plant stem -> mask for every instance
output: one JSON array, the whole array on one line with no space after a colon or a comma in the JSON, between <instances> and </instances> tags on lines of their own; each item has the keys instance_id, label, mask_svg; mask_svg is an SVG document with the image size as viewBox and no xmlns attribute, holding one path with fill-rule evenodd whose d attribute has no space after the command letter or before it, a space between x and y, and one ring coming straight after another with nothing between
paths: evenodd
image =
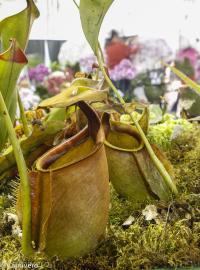
<instances>
[{"instance_id":1,"label":"plant stem","mask_svg":"<svg viewBox=\"0 0 200 270\"><path fill-rule=\"evenodd\" d=\"M29 181L28 177L26 164L23 155L20 145L20 144L16 136L15 131L6 106L1 91L0 92L0 112L4 120L8 133L9 138L12 145L17 165L19 173L21 185L22 187L22 199L23 197L22 206L23 217L22 224L23 233L22 240L22 249L24 254L28 256L32 254L33 250L32 246L31 245L31 203L30 190Z\"/></svg>"},{"instance_id":2,"label":"plant stem","mask_svg":"<svg viewBox=\"0 0 200 270\"><path fill-rule=\"evenodd\" d=\"M102 64L103 63L104 66L105 64L105 62L103 52L100 44L98 41L98 49L100 53L101 59Z\"/></svg>"},{"instance_id":3,"label":"plant stem","mask_svg":"<svg viewBox=\"0 0 200 270\"><path fill-rule=\"evenodd\" d=\"M170 187L171 191L175 194L179 193L178 192L176 187L171 178L169 174L166 170L162 163L157 157L154 152L145 134L139 124L129 112L128 113L124 107L126 113L129 114L133 122L137 128L140 135L146 147L151 159L161 175L167 186ZM125 105L125 102L119 93L117 89L112 82L109 77L106 71L102 60L103 56L102 51L100 47L99 43L97 44L96 53L98 62L104 76L108 84L114 92L119 100L121 104Z\"/></svg>"},{"instance_id":4,"label":"plant stem","mask_svg":"<svg viewBox=\"0 0 200 270\"><path fill-rule=\"evenodd\" d=\"M26 118L24 109L20 96L18 91L17 90L18 94L18 103L20 111L20 116L23 126L25 136L28 137L30 134L30 130L28 126L27 118Z\"/></svg>"},{"instance_id":5,"label":"plant stem","mask_svg":"<svg viewBox=\"0 0 200 270\"><path fill-rule=\"evenodd\" d=\"M95 76L95 80L98 81L99 79L99 68L97 68Z\"/></svg>"},{"instance_id":6,"label":"plant stem","mask_svg":"<svg viewBox=\"0 0 200 270\"><path fill-rule=\"evenodd\" d=\"M105 62L102 61L103 57L102 59L103 54L101 53L99 55L99 51L101 52L101 50L99 50L100 44L99 46L99 43L96 51L96 53L97 59L101 70L107 82L110 87L114 92L117 97L122 104L125 104L125 102L119 93L119 92L114 85L110 79L106 71L103 63Z\"/></svg>"}]
</instances>

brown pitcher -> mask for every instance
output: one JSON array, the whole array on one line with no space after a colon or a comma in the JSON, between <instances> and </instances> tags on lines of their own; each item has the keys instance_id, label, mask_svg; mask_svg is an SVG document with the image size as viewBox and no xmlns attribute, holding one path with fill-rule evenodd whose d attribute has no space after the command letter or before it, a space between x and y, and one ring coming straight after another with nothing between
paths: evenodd
<instances>
[{"instance_id":1,"label":"brown pitcher","mask_svg":"<svg viewBox=\"0 0 200 270\"><path fill-rule=\"evenodd\" d=\"M51 256L57 255L62 258L78 256L82 256L95 248L104 235L108 218L109 204L109 178L105 151L103 143L104 139L104 134L99 117L95 111L83 101L76 103L85 114L88 120L88 125L77 134L59 145L53 148L40 157L36 162L34 171L30 172L31 193L32 203L32 239L34 242L37 250L42 251ZM20 207L21 201L19 195L18 204L18 212L21 219Z\"/></svg>"}]
</instances>

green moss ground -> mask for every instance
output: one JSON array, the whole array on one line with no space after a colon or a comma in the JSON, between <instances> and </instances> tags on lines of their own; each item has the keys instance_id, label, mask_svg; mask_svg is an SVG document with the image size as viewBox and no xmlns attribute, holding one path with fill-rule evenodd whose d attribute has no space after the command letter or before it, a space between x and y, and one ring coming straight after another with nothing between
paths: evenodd
<instances>
[{"instance_id":1,"label":"green moss ground","mask_svg":"<svg viewBox=\"0 0 200 270\"><path fill-rule=\"evenodd\" d=\"M118 197L118 196L111 186L111 203L110 220L105 239L99 246L96 251L83 258L71 259L64 262L60 261L56 258L49 260L47 258L37 255L33 259L29 259L28 262L35 263L36 269L47 270L45 269L64 270L118 270L149 269L170 267L174 269L178 267L200 267L200 128L196 125L192 131L184 133L172 142L170 149L167 154L175 168L176 180L180 196L168 203L154 202L159 214L157 221L146 221L142 214L145 204L135 206L130 202ZM18 263L27 262L20 251L20 241L9 233L11 225L7 224L5 225L0 221L0 262L9 267L3 269L9 269L13 263ZM0 210L1 214L5 211L13 211L8 202L6 204L6 196L4 196L4 200L0 201ZM122 226L123 222L131 215L136 219L129 228L125 229ZM24 268L16 266L16 270Z\"/></svg>"}]
</instances>

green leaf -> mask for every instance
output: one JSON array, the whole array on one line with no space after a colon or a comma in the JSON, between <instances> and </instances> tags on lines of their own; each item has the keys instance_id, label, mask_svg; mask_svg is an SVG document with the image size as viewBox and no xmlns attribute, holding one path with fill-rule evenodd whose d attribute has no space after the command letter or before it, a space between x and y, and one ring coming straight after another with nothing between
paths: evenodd
<instances>
[{"instance_id":1,"label":"green leaf","mask_svg":"<svg viewBox=\"0 0 200 270\"><path fill-rule=\"evenodd\" d=\"M2 94L4 99L12 121L14 121L16 111L17 101L17 93L15 89L15 86L20 73L22 69L27 63L28 62L26 57L23 52L19 47L17 42L14 40L12 40L11 44L8 50L6 51L2 54L0 54L0 90ZM7 139L7 131L5 127L4 122L2 118L2 115L0 115L0 125L1 129L0 136L0 151L1 151Z\"/></svg>"},{"instance_id":2,"label":"green leaf","mask_svg":"<svg viewBox=\"0 0 200 270\"><path fill-rule=\"evenodd\" d=\"M79 8L80 12L80 16L83 30L86 38L95 54L96 54L96 50L98 43L98 38L102 22L109 8L114 1L115 0L80 0L80 6Z\"/></svg>"},{"instance_id":3,"label":"green leaf","mask_svg":"<svg viewBox=\"0 0 200 270\"><path fill-rule=\"evenodd\" d=\"M179 70L178 69L167 64L163 64L166 66L170 68L172 72L178 76L187 86L197 91L198 93L199 95L200 93L200 85L199 85L192 80L187 76Z\"/></svg>"},{"instance_id":4,"label":"green leaf","mask_svg":"<svg viewBox=\"0 0 200 270\"><path fill-rule=\"evenodd\" d=\"M107 90L98 90L101 86L101 82L96 81L88 79L84 79L80 78L82 79L77 79L73 81L69 88L63 91L59 94L43 101L39 104L39 107L49 107L64 108L69 106L79 101L84 101L91 102L102 101L107 99Z\"/></svg>"},{"instance_id":5,"label":"green leaf","mask_svg":"<svg viewBox=\"0 0 200 270\"><path fill-rule=\"evenodd\" d=\"M16 112L17 102L17 98L16 83L22 69L28 62L26 56L24 55L24 51L26 47L31 27L35 18L39 17L39 12L33 1L34 0L27 0L27 7L21 12L7 18L0 22L0 36L2 48L4 52L0 56L0 90L2 94L4 99L10 116L12 121L14 121ZM7 131L4 125L1 114L0 117L0 125L1 129L0 138L0 152L4 145L7 140ZM10 40L12 41L10 45Z\"/></svg>"},{"instance_id":6,"label":"green leaf","mask_svg":"<svg viewBox=\"0 0 200 270\"><path fill-rule=\"evenodd\" d=\"M76 87L78 88L73 88L69 90L71 91L65 91L60 94L56 96L43 101L39 105L39 107L53 107L62 108L67 107L79 101L85 101L89 102L102 101L107 99L107 91L99 90L94 90L93 88L83 87ZM73 96L73 92L74 90L75 94Z\"/></svg>"},{"instance_id":7,"label":"green leaf","mask_svg":"<svg viewBox=\"0 0 200 270\"><path fill-rule=\"evenodd\" d=\"M166 201L170 199L171 197L171 191L169 187L165 182L153 163L145 147L140 151L132 153L137 161L138 168L141 170L143 179L144 179L151 190L153 194L154 194L160 199ZM171 164L167 159L165 155L155 146L151 145L155 153L158 158L162 163L172 178L173 180L174 178L174 173L173 168Z\"/></svg>"},{"instance_id":8,"label":"green leaf","mask_svg":"<svg viewBox=\"0 0 200 270\"><path fill-rule=\"evenodd\" d=\"M25 50L32 25L34 21L38 16L39 18L39 12L33 0L27 0L27 7L22 11L12 16L6 18L0 22L0 34L2 45L2 49L5 50L9 47L10 39L12 38L17 40L21 49Z\"/></svg>"},{"instance_id":9,"label":"green leaf","mask_svg":"<svg viewBox=\"0 0 200 270\"><path fill-rule=\"evenodd\" d=\"M64 122L66 120L67 116L69 116L66 110L66 108L52 108L50 113L45 117L45 121L43 121L47 124L51 123L53 121L60 121Z\"/></svg>"}]
</instances>

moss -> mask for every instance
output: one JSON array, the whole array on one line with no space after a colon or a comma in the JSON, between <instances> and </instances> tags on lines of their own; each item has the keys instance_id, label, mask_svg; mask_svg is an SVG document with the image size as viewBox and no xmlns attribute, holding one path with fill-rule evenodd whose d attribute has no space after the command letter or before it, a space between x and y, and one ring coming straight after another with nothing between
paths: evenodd
<instances>
[{"instance_id":1,"label":"moss","mask_svg":"<svg viewBox=\"0 0 200 270\"><path fill-rule=\"evenodd\" d=\"M177 139L172 141L172 149L168 152L168 156L172 163L175 169L176 173L177 184L179 189L180 193L188 194L190 193L199 194L200 192L200 135L200 128L197 124L192 132L185 132L180 135Z\"/></svg>"},{"instance_id":2,"label":"moss","mask_svg":"<svg viewBox=\"0 0 200 270\"><path fill-rule=\"evenodd\" d=\"M38 254L33 258L28 261L37 264L37 269L44 270L48 269L59 270L119 270L148 269L169 267L173 268L180 267L200 266L200 138L200 129L197 125L193 132L188 133L186 132L174 140L167 154L174 166L177 184L179 191L179 196L168 204L163 202L158 201L153 204L157 207L158 216L158 220L146 221L142 214L146 204L135 205L119 197L112 187L111 190L110 219L105 239L94 252L82 258L70 259L63 262L55 258L49 260L44 256ZM8 263L15 262L21 263L27 261L21 253L19 240L10 235L9 228L0 227L0 232L5 231L0 238L0 262ZM124 229L122 224L130 215L134 216L135 220L129 228ZM13 211L9 207L6 211Z\"/></svg>"},{"instance_id":3,"label":"moss","mask_svg":"<svg viewBox=\"0 0 200 270\"><path fill-rule=\"evenodd\" d=\"M186 133L195 132L195 125L193 125L185 119L175 119L173 115L167 114L165 114L163 118L163 122L159 124L149 126L148 138L152 144L156 144L157 145L161 148L166 151L172 149L172 145L173 137L175 137L183 132Z\"/></svg>"},{"instance_id":4,"label":"moss","mask_svg":"<svg viewBox=\"0 0 200 270\"><path fill-rule=\"evenodd\" d=\"M128 231L118 231L118 242L120 238L123 243L118 251L120 255L117 261L117 270L134 269L150 269L154 266L161 267L166 266L172 267L191 266L195 264L200 265L199 250L197 243L199 236L199 224L192 230L186 225L180 221L171 226L163 224L156 225L152 224L144 228L144 227L137 223L132 226Z\"/></svg>"},{"instance_id":5,"label":"moss","mask_svg":"<svg viewBox=\"0 0 200 270\"><path fill-rule=\"evenodd\" d=\"M46 257L41 255L36 255L32 258L28 259L23 256L21 249L21 244L19 240L12 236L3 236L5 237L1 237L0 244L0 262L2 263L3 269L13 269L17 270L26 269L36 269L41 270L52 269L52 265L51 265L50 261L48 261ZM30 267L27 266L29 265Z\"/></svg>"}]
</instances>

